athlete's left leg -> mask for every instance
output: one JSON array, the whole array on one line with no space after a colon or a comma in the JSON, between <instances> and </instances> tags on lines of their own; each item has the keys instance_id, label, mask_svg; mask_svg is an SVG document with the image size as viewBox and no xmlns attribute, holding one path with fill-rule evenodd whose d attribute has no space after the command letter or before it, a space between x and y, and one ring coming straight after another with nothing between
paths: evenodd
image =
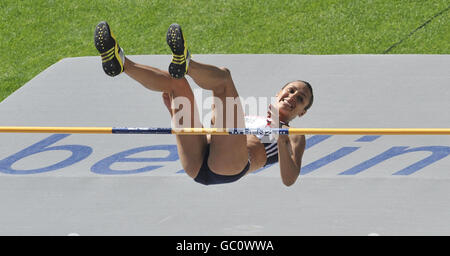
<instances>
[{"instance_id":1,"label":"athlete's left leg","mask_svg":"<svg viewBox=\"0 0 450 256\"><path fill-rule=\"evenodd\" d=\"M230 71L225 68L220 68L213 66L191 61L188 74L201 87L212 91L214 99L214 104L213 113L214 119L213 127L218 128L245 128L244 115L238 92L233 81ZM210 152L208 163L209 167L216 173L224 175L233 175L242 171L248 162L247 135L229 135L231 136L211 135Z\"/></svg>"},{"instance_id":2,"label":"athlete's left leg","mask_svg":"<svg viewBox=\"0 0 450 256\"><path fill-rule=\"evenodd\" d=\"M204 64L190 60L190 55L181 28L178 24L172 24L169 28L167 34L167 42L172 51L173 57L172 61L169 67L169 72L173 78L183 78L187 73L201 88L213 91L214 101L214 106L215 128L241 128L245 127L244 116L240 100L229 70L225 68L220 68L212 65ZM208 165L214 173L225 175L233 175L241 172L248 163L248 159L247 140L246 135L234 135L230 136L216 135L211 135L210 152L208 160Z\"/></svg>"}]
</instances>

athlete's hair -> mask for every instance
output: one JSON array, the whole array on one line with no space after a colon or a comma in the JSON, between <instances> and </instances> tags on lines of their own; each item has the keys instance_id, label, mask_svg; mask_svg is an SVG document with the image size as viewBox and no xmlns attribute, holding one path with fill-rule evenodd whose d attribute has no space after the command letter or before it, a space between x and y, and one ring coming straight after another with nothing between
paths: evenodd
<instances>
[{"instance_id":1,"label":"athlete's hair","mask_svg":"<svg viewBox=\"0 0 450 256\"><path fill-rule=\"evenodd\" d=\"M289 82L282 87L283 90L287 85L288 85L294 82L301 82L305 84L310 91L311 93L311 97L310 97L308 105L305 106L305 110L307 110L312 106L314 99L313 90L311 84L309 82L301 80L295 80L290 82Z\"/></svg>"}]
</instances>

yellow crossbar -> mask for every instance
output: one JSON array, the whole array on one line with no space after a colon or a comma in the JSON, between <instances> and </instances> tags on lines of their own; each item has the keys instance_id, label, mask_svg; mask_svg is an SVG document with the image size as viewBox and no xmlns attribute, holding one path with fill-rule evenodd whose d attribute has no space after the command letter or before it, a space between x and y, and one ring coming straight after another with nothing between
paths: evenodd
<instances>
[{"instance_id":1,"label":"yellow crossbar","mask_svg":"<svg viewBox=\"0 0 450 256\"><path fill-rule=\"evenodd\" d=\"M221 135L244 134L302 134L343 135L450 135L450 128L297 128L275 129L244 129L240 128L236 129L196 128L179 129L163 128L125 128L103 127L42 127L20 126L0 126L0 133L54 133L77 134L109 134L113 133L120 134L182 134L191 135L208 134Z\"/></svg>"},{"instance_id":2,"label":"yellow crossbar","mask_svg":"<svg viewBox=\"0 0 450 256\"><path fill-rule=\"evenodd\" d=\"M70 134L74 133L85 134L112 134L112 127L37 127L15 126L0 126L0 133L65 133Z\"/></svg>"}]
</instances>

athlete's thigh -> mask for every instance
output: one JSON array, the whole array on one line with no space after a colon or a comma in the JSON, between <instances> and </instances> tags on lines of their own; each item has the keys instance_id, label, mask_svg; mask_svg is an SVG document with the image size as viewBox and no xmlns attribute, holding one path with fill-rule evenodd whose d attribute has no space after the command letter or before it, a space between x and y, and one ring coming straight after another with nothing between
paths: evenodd
<instances>
[{"instance_id":1,"label":"athlete's thigh","mask_svg":"<svg viewBox=\"0 0 450 256\"><path fill-rule=\"evenodd\" d=\"M208 162L209 167L214 171L220 174L229 175L239 173L244 168L248 161L247 140L245 135L231 135L227 136L221 135L211 135L210 152ZM245 128L244 115L238 93L232 80L229 80L224 90L222 90L218 93L213 91L214 101L214 114L215 118L214 127L217 128Z\"/></svg>"},{"instance_id":2,"label":"athlete's thigh","mask_svg":"<svg viewBox=\"0 0 450 256\"><path fill-rule=\"evenodd\" d=\"M173 128L187 127L188 126L194 128L201 128L202 124L199 117L193 93L186 79L176 79L175 81L176 85L171 92L171 99L174 107L176 108L180 107L181 109L175 112L172 118L172 124ZM190 177L195 178L202 164L206 149L207 140L205 135L176 135L177 147L180 161L185 171ZM180 118L179 111L184 111L181 125L179 118ZM190 119L190 123L185 123ZM183 104L182 107L177 104Z\"/></svg>"}]
</instances>

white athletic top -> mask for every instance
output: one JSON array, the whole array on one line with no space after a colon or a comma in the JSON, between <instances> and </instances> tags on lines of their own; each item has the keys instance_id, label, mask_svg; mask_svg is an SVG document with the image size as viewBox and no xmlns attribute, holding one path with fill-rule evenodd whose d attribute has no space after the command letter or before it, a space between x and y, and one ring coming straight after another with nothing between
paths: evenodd
<instances>
[{"instance_id":1,"label":"white athletic top","mask_svg":"<svg viewBox=\"0 0 450 256\"><path fill-rule=\"evenodd\" d=\"M258 134L254 136L256 136L263 144L265 148L267 160L265 165L272 164L278 162L278 151L277 140L274 134L264 135ZM280 128L274 126L272 121L270 118L261 116L245 116L245 122L246 128Z\"/></svg>"}]
</instances>

